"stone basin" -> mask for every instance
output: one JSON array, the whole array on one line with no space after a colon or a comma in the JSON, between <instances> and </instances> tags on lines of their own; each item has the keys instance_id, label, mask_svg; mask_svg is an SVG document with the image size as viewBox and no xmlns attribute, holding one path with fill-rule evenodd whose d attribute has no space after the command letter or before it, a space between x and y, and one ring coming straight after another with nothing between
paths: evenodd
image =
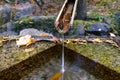
<instances>
[{"instance_id":1,"label":"stone basin","mask_svg":"<svg viewBox=\"0 0 120 80\"><path fill-rule=\"evenodd\" d=\"M34 70L39 67L44 65L52 59L57 56L61 56L61 49L62 51L61 43L56 43L48 41L39 41L29 46L17 47L16 44L15 40L7 40L9 41L1 42L0 45L0 52L1 50L0 57L0 79L3 80L8 80L6 79L13 80L19 80L25 76L29 74ZM79 66L81 68L85 70L89 73L93 75L99 80L119 80L120 78L120 56L120 50L114 46L113 46L110 44L103 42L99 43L95 43L89 42L83 43L78 41L75 41L71 42L65 42L65 57L69 62L73 62L79 54L79 62L77 63Z\"/></svg>"}]
</instances>

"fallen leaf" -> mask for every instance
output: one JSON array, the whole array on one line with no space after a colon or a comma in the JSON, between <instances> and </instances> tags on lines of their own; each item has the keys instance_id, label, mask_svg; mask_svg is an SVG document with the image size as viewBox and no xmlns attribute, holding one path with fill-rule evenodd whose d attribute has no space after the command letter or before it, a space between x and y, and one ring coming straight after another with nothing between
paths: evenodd
<instances>
[{"instance_id":1,"label":"fallen leaf","mask_svg":"<svg viewBox=\"0 0 120 80\"><path fill-rule=\"evenodd\" d=\"M43 37L49 36L51 35L47 33L43 33L39 35Z\"/></svg>"},{"instance_id":2,"label":"fallen leaf","mask_svg":"<svg viewBox=\"0 0 120 80\"><path fill-rule=\"evenodd\" d=\"M28 46L33 43L34 43L34 40L31 35L25 35L27 36L23 36L19 38L20 39L16 41L18 47L19 46L26 46L24 45Z\"/></svg>"},{"instance_id":3,"label":"fallen leaf","mask_svg":"<svg viewBox=\"0 0 120 80\"><path fill-rule=\"evenodd\" d=\"M55 74L50 78L47 80L59 80L62 75L62 72L58 72Z\"/></svg>"},{"instance_id":4,"label":"fallen leaf","mask_svg":"<svg viewBox=\"0 0 120 80\"><path fill-rule=\"evenodd\" d=\"M99 38L95 38L94 40L93 38L93 42L101 42L103 41Z\"/></svg>"}]
</instances>

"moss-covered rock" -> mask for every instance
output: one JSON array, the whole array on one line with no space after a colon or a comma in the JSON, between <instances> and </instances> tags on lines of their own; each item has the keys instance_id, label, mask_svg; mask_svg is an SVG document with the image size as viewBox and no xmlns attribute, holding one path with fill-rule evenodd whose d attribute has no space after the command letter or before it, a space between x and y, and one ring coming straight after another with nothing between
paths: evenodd
<instances>
[{"instance_id":1,"label":"moss-covered rock","mask_svg":"<svg viewBox=\"0 0 120 80\"><path fill-rule=\"evenodd\" d=\"M120 73L120 62L119 64L120 56L120 50L117 49L109 44L105 43L92 43L80 44L80 42L75 42L73 43L69 43L65 46L68 48L73 50L78 53L82 54L84 56L89 58L90 59L94 60L94 61L99 63L111 69L116 71L116 72Z\"/></svg>"},{"instance_id":2,"label":"moss-covered rock","mask_svg":"<svg viewBox=\"0 0 120 80\"><path fill-rule=\"evenodd\" d=\"M15 27L15 31L17 32L21 32L19 31L26 28L35 28L39 30L42 30L46 32L51 33L55 31L54 27L54 23L55 17L40 17L38 16L34 17L36 16L33 16L29 17L23 18L15 22L14 23Z\"/></svg>"},{"instance_id":3,"label":"moss-covered rock","mask_svg":"<svg viewBox=\"0 0 120 80\"><path fill-rule=\"evenodd\" d=\"M16 41L12 40L3 42L1 40L0 53L1 51L0 56L0 65L1 63L0 67L0 71L5 70L3 69L9 68L9 67L14 65L30 57L43 51L55 45L54 43L50 42L43 42L45 41L41 42L38 42L34 44L27 47L25 46L21 47L17 47L16 45Z\"/></svg>"}]
</instances>

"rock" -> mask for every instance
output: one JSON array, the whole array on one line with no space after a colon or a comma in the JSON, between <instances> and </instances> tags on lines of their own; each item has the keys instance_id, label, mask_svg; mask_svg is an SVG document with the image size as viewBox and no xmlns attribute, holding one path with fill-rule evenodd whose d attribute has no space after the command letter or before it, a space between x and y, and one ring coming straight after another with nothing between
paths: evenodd
<instances>
[{"instance_id":1,"label":"rock","mask_svg":"<svg viewBox=\"0 0 120 80\"><path fill-rule=\"evenodd\" d=\"M12 6L9 4L5 4L4 6L7 12L11 12Z\"/></svg>"},{"instance_id":2,"label":"rock","mask_svg":"<svg viewBox=\"0 0 120 80\"><path fill-rule=\"evenodd\" d=\"M116 12L114 18L115 18L115 22L119 24L120 24L120 11L118 12Z\"/></svg>"},{"instance_id":3,"label":"rock","mask_svg":"<svg viewBox=\"0 0 120 80\"><path fill-rule=\"evenodd\" d=\"M32 16L31 19L33 21L37 21L41 19L55 19L55 16Z\"/></svg>"},{"instance_id":4,"label":"rock","mask_svg":"<svg viewBox=\"0 0 120 80\"><path fill-rule=\"evenodd\" d=\"M109 18L103 18L104 23L109 24L111 23L111 19Z\"/></svg>"},{"instance_id":5,"label":"rock","mask_svg":"<svg viewBox=\"0 0 120 80\"><path fill-rule=\"evenodd\" d=\"M14 26L11 22L9 22L1 26L0 27L0 35L17 35L17 34L14 30L15 27Z\"/></svg>"},{"instance_id":6,"label":"rock","mask_svg":"<svg viewBox=\"0 0 120 80\"><path fill-rule=\"evenodd\" d=\"M38 21L41 17L42 16L33 16L31 19L34 21Z\"/></svg>"},{"instance_id":7,"label":"rock","mask_svg":"<svg viewBox=\"0 0 120 80\"><path fill-rule=\"evenodd\" d=\"M116 37L116 36L114 33L110 33L111 38L112 37Z\"/></svg>"},{"instance_id":8,"label":"rock","mask_svg":"<svg viewBox=\"0 0 120 80\"><path fill-rule=\"evenodd\" d=\"M120 11L116 12L115 14L116 18L118 16L120 16Z\"/></svg>"},{"instance_id":9,"label":"rock","mask_svg":"<svg viewBox=\"0 0 120 80\"><path fill-rule=\"evenodd\" d=\"M18 20L24 17L32 15L34 11L34 5L32 4L23 4L21 5L20 5L14 8L13 14L15 14L14 19L14 20Z\"/></svg>"},{"instance_id":10,"label":"rock","mask_svg":"<svg viewBox=\"0 0 120 80\"><path fill-rule=\"evenodd\" d=\"M119 25L120 23L120 18L117 18L116 21Z\"/></svg>"},{"instance_id":11,"label":"rock","mask_svg":"<svg viewBox=\"0 0 120 80\"><path fill-rule=\"evenodd\" d=\"M14 35L18 35L19 34L13 31L9 31L8 33L7 31L8 36Z\"/></svg>"},{"instance_id":12,"label":"rock","mask_svg":"<svg viewBox=\"0 0 120 80\"><path fill-rule=\"evenodd\" d=\"M7 34L7 32L2 32L4 33L0 33L0 36L6 36Z\"/></svg>"},{"instance_id":13,"label":"rock","mask_svg":"<svg viewBox=\"0 0 120 80\"><path fill-rule=\"evenodd\" d=\"M2 25L8 22L9 20L10 22L10 18L11 10L12 10L11 5L7 4L6 4L1 7L0 8L0 25Z\"/></svg>"},{"instance_id":14,"label":"rock","mask_svg":"<svg viewBox=\"0 0 120 80\"><path fill-rule=\"evenodd\" d=\"M110 31L110 26L108 24L104 23L98 23L100 22L96 23L92 25L91 26L86 32L90 34L97 35L99 36L108 35Z\"/></svg>"},{"instance_id":15,"label":"rock","mask_svg":"<svg viewBox=\"0 0 120 80\"><path fill-rule=\"evenodd\" d=\"M0 33L5 32L3 31L7 31L7 24L3 24L5 25L1 25L0 28Z\"/></svg>"},{"instance_id":16,"label":"rock","mask_svg":"<svg viewBox=\"0 0 120 80\"><path fill-rule=\"evenodd\" d=\"M16 32L12 31L11 31L8 33L7 31L3 31L5 32L0 33L0 36L7 36L18 35Z\"/></svg>"},{"instance_id":17,"label":"rock","mask_svg":"<svg viewBox=\"0 0 120 80\"><path fill-rule=\"evenodd\" d=\"M79 35L84 36L85 34L85 30L83 25L82 24L78 24L77 33Z\"/></svg>"},{"instance_id":18,"label":"rock","mask_svg":"<svg viewBox=\"0 0 120 80\"><path fill-rule=\"evenodd\" d=\"M9 22L5 25L7 25L7 32L12 31L14 31L15 26L10 22Z\"/></svg>"},{"instance_id":19,"label":"rock","mask_svg":"<svg viewBox=\"0 0 120 80\"><path fill-rule=\"evenodd\" d=\"M58 42L58 41L57 37L56 37L49 33L42 31L40 31L36 29L32 28L27 28L29 29L22 29L24 30L20 31L20 34L18 35L23 36L29 35L34 36L34 40L36 41L37 40L47 40L48 39L50 41ZM41 37L41 38L40 39L40 37Z\"/></svg>"},{"instance_id":20,"label":"rock","mask_svg":"<svg viewBox=\"0 0 120 80\"><path fill-rule=\"evenodd\" d=\"M45 32L37 30L37 29L32 28L29 28L21 30L19 35L21 36L28 35L33 35L38 36L43 33L45 33Z\"/></svg>"}]
</instances>

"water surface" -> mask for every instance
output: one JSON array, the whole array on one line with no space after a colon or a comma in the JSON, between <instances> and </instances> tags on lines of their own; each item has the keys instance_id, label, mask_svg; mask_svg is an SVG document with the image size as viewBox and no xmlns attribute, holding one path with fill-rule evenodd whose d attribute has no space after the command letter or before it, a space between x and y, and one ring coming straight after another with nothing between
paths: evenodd
<instances>
[{"instance_id":1,"label":"water surface","mask_svg":"<svg viewBox=\"0 0 120 80\"><path fill-rule=\"evenodd\" d=\"M57 73L61 71L61 58L57 58L59 57L53 59L52 58L49 62L42 66L38 68L37 68L32 72L26 76L21 79L22 80L47 80L52 76ZM100 79L96 79L93 75L90 74L86 71L78 66L78 62L76 61L75 61L72 63L66 60L65 59L65 64L63 65L65 65L64 80L98 80ZM61 80L61 79L62 78L58 79Z\"/></svg>"}]
</instances>

